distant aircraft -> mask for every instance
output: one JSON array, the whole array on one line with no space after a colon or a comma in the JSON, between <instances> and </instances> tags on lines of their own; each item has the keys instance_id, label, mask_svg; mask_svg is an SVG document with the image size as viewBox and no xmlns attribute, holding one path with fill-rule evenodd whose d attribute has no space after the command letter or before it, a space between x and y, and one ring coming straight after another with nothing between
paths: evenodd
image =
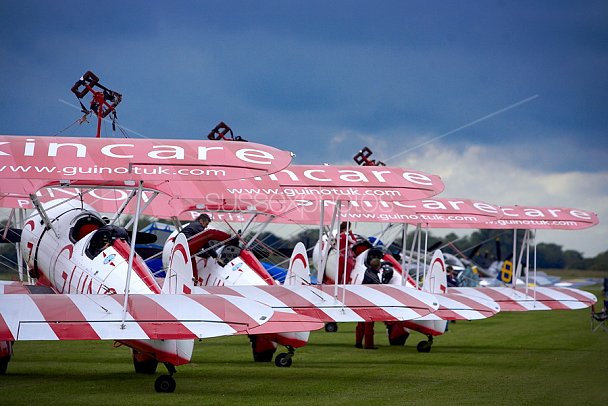
<instances>
[{"instance_id":1,"label":"distant aircraft","mask_svg":"<svg viewBox=\"0 0 608 406\"><path fill-rule=\"evenodd\" d=\"M536 228L559 229L583 229L599 223L594 213L570 208L511 206L502 207L468 199L440 198L428 198L419 201L397 202L381 206L360 201L340 213L342 220L385 223L402 223L404 244L407 224L417 225L417 233L408 258L413 258L416 238L421 239L421 226L433 228L522 228L527 230L517 268L513 269L512 262L506 262L498 276L505 284L517 279L521 273L521 260L525 244L530 244L531 238L528 230ZM364 239L344 248L345 238L338 238L336 232L327 234L319 240L313 254L313 263L318 271L318 278L325 283L360 283L372 257L381 259L385 266L395 270L389 283L409 286L437 294L448 292L445 274L445 257L437 258L437 253L433 256L430 267L422 269L426 274L423 285L419 288L418 277L414 280L403 270L410 269L410 264L406 262L406 248L404 247L400 263L382 247ZM500 304L503 311L560 309L586 307L595 299L584 291L574 290L563 291L559 288L537 288L531 291L534 297L533 306L522 305L530 301L527 285L522 296L511 288L498 287L493 290L480 290L476 288L449 289L471 299L491 297ZM427 335L427 341L418 342L417 348L421 353L430 351L434 336L443 334L446 326L445 321L414 320L401 323L387 323L389 343L402 346L409 334L406 327ZM291 214L285 216L296 222L314 223L314 219L330 217L325 208L317 211L309 210L304 217ZM385 165L369 159L373 152L368 148L364 148L355 157L355 161L363 166ZM437 267L443 268L443 276L437 271ZM533 280L538 281L535 269ZM429 284L429 275L435 280ZM526 278L533 274L526 271ZM334 208L334 215L338 208Z\"/></svg>"}]
</instances>

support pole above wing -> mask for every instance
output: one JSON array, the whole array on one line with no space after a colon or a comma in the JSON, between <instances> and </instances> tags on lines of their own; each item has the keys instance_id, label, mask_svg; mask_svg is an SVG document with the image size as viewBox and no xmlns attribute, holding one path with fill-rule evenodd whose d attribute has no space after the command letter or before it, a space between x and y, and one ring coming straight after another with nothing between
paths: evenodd
<instances>
[{"instance_id":1,"label":"support pole above wing","mask_svg":"<svg viewBox=\"0 0 608 406\"><path fill-rule=\"evenodd\" d=\"M53 227L51 222L46 212L43 207L38 198L35 194L30 194L29 196L34 206L39 213L43 222L44 222L46 228L52 230L55 235L56 238L60 238L57 232Z\"/></svg>"},{"instance_id":2,"label":"support pole above wing","mask_svg":"<svg viewBox=\"0 0 608 406\"><path fill-rule=\"evenodd\" d=\"M129 255L128 264L127 275L125 287L125 294L123 306L123 315L122 320L121 329L125 329L126 327L125 321L127 313L128 300L129 296L130 284L132 269L135 252L135 248L138 225L139 217L141 213L141 200L143 184L143 181L139 181L138 184L136 205L135 222L132 230L131 243L131 247Z\"/></svg>"}]
</instances>

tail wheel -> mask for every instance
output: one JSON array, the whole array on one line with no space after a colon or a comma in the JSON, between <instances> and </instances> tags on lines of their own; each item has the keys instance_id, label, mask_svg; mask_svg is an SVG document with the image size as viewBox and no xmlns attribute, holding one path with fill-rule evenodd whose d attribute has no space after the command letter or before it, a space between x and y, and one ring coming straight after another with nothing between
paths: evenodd
<instances>
[{"instance_id":1,"label":"tail wheel","mask_svg":"<svg viewBox=\"0 0 608 406\"><path fill-rule=\"evenodd\" d=\"M173 377L169 375L160 375L156 380L154 385L156 392L163 393L171 393L175 391L176 387L176 383Z\"/></svg>"}]
</instances>

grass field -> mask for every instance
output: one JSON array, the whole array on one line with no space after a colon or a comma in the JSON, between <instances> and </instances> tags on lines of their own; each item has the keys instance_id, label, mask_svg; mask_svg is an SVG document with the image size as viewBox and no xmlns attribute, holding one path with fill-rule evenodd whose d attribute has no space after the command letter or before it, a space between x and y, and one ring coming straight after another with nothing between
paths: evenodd
<instances>
[{"instance_id":1,"label":"grass field","mask_svg":"<svg viewBox=\"0 0 608 406\"><path fill-rule=\"evenodd\" d=\"M178 368L176 393L158 395L153 388L154 376L134 374L128 348L113 348L111 342L18 342L6 376L0 376L0 405L60 405L169 404L173 405L224 404L288 405L317 404L339 405L462 404L608 405L608 333L590 331L590 310L502 313L484 321L451 323L448 333L436 339L431 354L416 353L415 345L424 336L414 333L404 347L389 347L381 324L376 322L376 341L380 348L374 351L354 348L354 324L340 324L338 333L313 332L309 345L298 350L292 368L278 368L271 364L253 364L247 338L243 336L211 339L196 344L193 363ZM599 288L592 291L599 296Z\"/></svg>"}]
</instances>

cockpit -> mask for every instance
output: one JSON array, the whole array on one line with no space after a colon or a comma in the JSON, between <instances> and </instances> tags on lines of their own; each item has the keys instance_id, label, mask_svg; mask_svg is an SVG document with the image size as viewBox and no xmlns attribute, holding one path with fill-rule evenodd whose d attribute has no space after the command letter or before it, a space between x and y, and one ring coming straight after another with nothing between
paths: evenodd
<instances>
[{"instance_id":1,"label":"cockpit","mask_svg":"<svg viewBox=\"0 0 608 406\"><path fill-rule=\"evenodd\" d=\"M129 242L129 236L127 232L124 228L112 225L104 225L97 230L90 239L89 244L85 251L88 257L92 259L101 253L103 250L112 245L115 240L120 239Z\"/></svg>"},{"instance_id":2,"label":"cockpit","mask_svg":"<svg viewBox=\"0 0 608 406\"><path fill-rule=\"evenodd\" d=\"M72 227L70 231L69 237L72 242L75 243L79 241L87 235L96 230L106 225L106 223L99 217L91 213L86 213L77 218Z\"/></svg>"}]
</instances>

